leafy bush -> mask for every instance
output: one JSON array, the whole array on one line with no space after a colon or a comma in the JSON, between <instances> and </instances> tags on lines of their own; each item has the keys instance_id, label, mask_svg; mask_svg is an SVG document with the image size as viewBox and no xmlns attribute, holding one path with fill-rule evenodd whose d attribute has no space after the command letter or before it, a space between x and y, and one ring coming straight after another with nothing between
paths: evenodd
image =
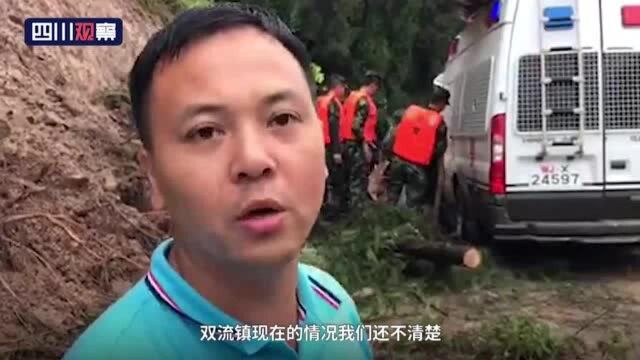
<instances>
[{"instance_id":1,"label":"leafy bush","mask_svg":"<svg viewBox=\"0 0 640 360\"><path fill-rule=\"evenodd\" d=\"M409 300L422 302L426 296L426 287L423 279L410 279L403 272L407 266L407 260L389 249L399 242L425 237L428 227L418 214L406 210L384 205L374 205L359 213L346 219L337 224L332 224L330 228L318 230L308 246L303 251L302 260L330 272L351 293L358 304L364 319L384 317L394 314L397 307Z\"/></svg>"}]
</instances>

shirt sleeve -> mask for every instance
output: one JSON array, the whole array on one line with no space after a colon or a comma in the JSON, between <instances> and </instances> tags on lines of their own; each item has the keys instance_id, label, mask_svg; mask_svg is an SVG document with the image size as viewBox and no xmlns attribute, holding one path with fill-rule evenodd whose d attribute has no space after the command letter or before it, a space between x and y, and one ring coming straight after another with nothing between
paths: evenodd
<instances>
[{"instance_id":1,"label":"shirt sleeve","mask_svg":"<svg viewBox=\"0 0 640 360\"><path fill-rule=\"evenodd\" d=\"M368 117L369 113L369 106L367 101L364 97L358 101L356 109L356 114L352 125L352 129L355 136L358 141L362 141L364 137L364 126L365 122Z\"/></svg>"}]
</instances>

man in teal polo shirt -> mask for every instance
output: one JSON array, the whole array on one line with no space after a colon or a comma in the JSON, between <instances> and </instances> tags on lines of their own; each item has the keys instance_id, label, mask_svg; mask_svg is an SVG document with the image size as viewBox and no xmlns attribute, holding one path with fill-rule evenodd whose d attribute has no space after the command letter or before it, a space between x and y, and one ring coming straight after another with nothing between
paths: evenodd
<instances>
[{"instance_id":1,"label":"man in teal polo shirt","mask_svg":"<svg viewBox=\"0 0 640 360\"><path fill-rule=\"evenodd\" d=\"M173 238L162 243L153 253L148 274L97 319L76 341L64 358L69 360L132 359L140 360L207 359L372 359L372 352L353 301L340 284L328 274L316 268L299 263L300 252L320 211L327 173L321 124L317 119L309 79L310 61L304 46L277 17L251 5L217 3L213 7L188 10L152 37L137 59L130 74L130 92L134 121L143 144L139 159L150 181L152 206L169 211L173 225Z\"/></svg>"}]
</instances>

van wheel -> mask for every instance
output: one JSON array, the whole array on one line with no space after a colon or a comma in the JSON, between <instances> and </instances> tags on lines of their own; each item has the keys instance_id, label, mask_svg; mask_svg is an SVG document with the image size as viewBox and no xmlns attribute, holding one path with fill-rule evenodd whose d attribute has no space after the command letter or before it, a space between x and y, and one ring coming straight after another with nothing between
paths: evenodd
<instances>
[{"instance_id":1,"label":"van wheel","mask_svg":"<svg viewBox=\"0 0 640 360\"><path fill-rule=\"evenodd\" d=\"M482 242L482 237L480 234L479 228L476 220L471 213L469 209L468 202L459 186L455 190L456 202L456 228L455 233L460 240L474 244L478 244Z\"/></svg>"},{"instance_id":2,"label":"van wheel","mask_svg":"<svg viewBox=\"0 0 640 360\"><path fill-rule=\"evenodd\" d=\"M442 201L440 204L438 224L445 234L456 234L457 228L457 212L456 205L455 201L446 202Z\"/></svg>"}]
</instances>

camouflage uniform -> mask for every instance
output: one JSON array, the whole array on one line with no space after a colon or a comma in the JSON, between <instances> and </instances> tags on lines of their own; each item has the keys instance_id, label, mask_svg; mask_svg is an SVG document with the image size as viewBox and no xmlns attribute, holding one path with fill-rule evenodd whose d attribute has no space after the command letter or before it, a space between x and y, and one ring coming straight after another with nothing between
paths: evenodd
<instances>
[{"instance_id":1,"label":"camouflage uniform","mask_svg":"<svg viewBox=\"0 0 640 360\"><path fill-rule=\"evenodd\" d=\"M357 207L363 204L368 197L367 192L368 177L367 176L367 165L364 149L364 124L368 116L369 107L366 99L363 98L358 101L356 113L352 126L353 133L356 140L345 143L344 154L347 162L345 165L349 172L349 199L351 206Z\"/></svg>"},{"instance_id":2,"label":"camouflage uniform","mask_svg":"<svg viewBox=\"0 0 640 360\"><path fill-rule=\"evenodd\" d=\"M392 121L389 118L387 111L387 103L386 99L382 98L377 102L378 110L378 117L376 125L376 139L383 140L390 129ZM370 171L372 170L373 166L381 160L383 153L380 147L374 152L374 159L369 170Z\"/></svg>"},{"instance_id":3,"label":"camouflage uniform","mask_svg":"<svg viewBox=\"0 0 640 360\"><path fill-rule=\"evenodd\" d=\"M404 113L404 110L398 110L392 115L393 124L383 141L383 146L384 157L389 160L389 165L387 169L387 198L390 203L396 205L402 192L403 187L405 188L406 202L406 207L414 209L418 209L425 205L433 203L437 181L437 174L438 164L442 156L446 150L447 143L446 130L446 124L442 123L437 132L437 140L432 162L426 167L408 162L397 157L393 153L393 147L395 139L395 131Z\"/></svg>"},{"instance_id":4,"label":"camouflage uniform","mask_svg":"<svg viewBox=\"0 0 640 360\"><path fill-rule=\"evenodd\" d=\"M346 210L346 205L347 198L345 192L347 191L344 170L344 164L336 164L334 160L334 155L342 155L342 147L339 138L340 114L340 108L336 102L332 102L329 106L329 127L331 142L325 150L326 162L329 171L329 175L327 181L326 201L330 202L338 206L340 211Z\"/></svg>"}]
</instances>

